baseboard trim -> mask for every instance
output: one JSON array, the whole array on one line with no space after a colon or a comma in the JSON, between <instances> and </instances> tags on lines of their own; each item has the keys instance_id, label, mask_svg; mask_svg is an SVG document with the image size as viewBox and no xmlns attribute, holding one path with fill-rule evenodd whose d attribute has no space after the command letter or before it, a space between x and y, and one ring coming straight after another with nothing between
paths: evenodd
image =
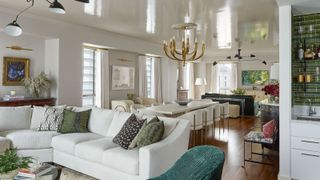
<instances>
[{"instance_id":1,"label":"baseboard trim","mask_svg":"<svg viewBox=\"0 0 320 180\"><path fill-rule=\"evenodd\" d=\"M291 180L291 178L290 177L282 176L279 174L278 175L278 180Z\"/></svg>"}]
</instances>

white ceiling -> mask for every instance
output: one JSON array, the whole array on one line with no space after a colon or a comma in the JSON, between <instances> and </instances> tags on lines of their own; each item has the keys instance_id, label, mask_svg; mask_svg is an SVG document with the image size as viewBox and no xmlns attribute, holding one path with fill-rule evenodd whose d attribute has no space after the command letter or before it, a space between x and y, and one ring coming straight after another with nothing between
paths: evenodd
<instances>
[{"instance_id":1,"label":"white ceiling","mask_svg":"<svg viewBox=\"0 0 320 180\"><path fill-rule=\"evenodd\" d=\"M168 39L176 33L171 29L171 25L184 22L185 16L189 16L191 22L197 23L199 28L199 35L204 35L199 39L204 39L208 47L208 53L211 54L222 52L224 50L218 50L216 36L217 38L217 12L224 8L229 7L231 11L232 49L236 49L238 45L234 42L234 38L239 36L242 40L247 39L243 42L242 47L256 51L277 51L278 39L278 10L276 0L90 0L93 8L87 7L86 13L84 4L71 0L60 0L67 12L65 15L52 14L48 10L49 4L44 0L35 0L35 6L27 12L33 14L68 22L74 23L119 33L159 43ZM267 23L269 32L267 40L252 39L244 38L245 29L249 27L254 27L261 23ZM0 0L0 7L19 11L29 4L24 0ZM23 18L17 23L23 24ZM88 13L91 9L92 14Z\"/></svg>"}]
</instances>

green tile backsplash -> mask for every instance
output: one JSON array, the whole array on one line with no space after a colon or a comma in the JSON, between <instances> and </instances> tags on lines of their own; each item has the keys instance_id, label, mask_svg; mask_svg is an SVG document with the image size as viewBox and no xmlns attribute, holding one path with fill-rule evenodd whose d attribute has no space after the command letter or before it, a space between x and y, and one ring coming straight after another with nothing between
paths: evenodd
<instances>
[{"instance_id":1,"label":"green tile backsplash","mask_svg":"<svg viewBox=\"0 0 320 180\"><path fill-rule=\"evenodd\" d=\"M308 99L312 100L313 105L320 105L320 74L319 77L316 73L316 68L319 67L320 69L320 57L316 59L310 60L302 59L304 60L299 60L298 55L299 45L303 45L304 52L308 48L313 47L316 54L320 45L320 14L311 14L307 15L303 15L293 16L292 25L292 105L305 105L309 104ZM302 75L306 76L307 75L311 75L311 82L298 82L298 75Z\"/></svg>"}]
</instances>

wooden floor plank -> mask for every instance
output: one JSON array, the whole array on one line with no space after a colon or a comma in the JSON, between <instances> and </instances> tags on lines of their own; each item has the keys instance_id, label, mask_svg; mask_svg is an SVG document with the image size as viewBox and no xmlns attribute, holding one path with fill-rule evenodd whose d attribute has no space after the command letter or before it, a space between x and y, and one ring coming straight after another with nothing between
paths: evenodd
<instances>
[{"instance_id":1,"label":"wooden floor plank","mask_svg":"<svg viewBox=\"0 0 320 180\"><path fill-rule=\"evenodd\" d=\"M216 146L222 149L225 153L225 161L222 180L277 180L278 168L278 158L274 158L275 167L270 166L266 165L247 162L245 168L243 168L243 161L244 149L243 136L256 126L255 125L259 122L257 118L253 117L246 117L241 119L230 119L229 132L226 128L223 132L223 120L221 123L220 134L217 126L215 132L215 136L216 137L212 138L212 130L207 133L208 142L204 144L212 145ZM201 138L197 137L196 145L200 145L200 139ZM253 148L259 152L259 145ZM246 157L249 157L250 152L248 150ZM250 145L247 145L246 148L250 148ZM225 128L227 124L225 120Z\"/></svg>"}]
</instances>

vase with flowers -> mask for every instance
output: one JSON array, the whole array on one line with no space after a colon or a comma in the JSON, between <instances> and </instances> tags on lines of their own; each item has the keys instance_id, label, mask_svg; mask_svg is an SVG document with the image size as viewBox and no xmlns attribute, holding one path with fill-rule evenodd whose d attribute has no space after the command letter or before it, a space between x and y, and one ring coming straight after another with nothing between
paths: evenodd
<instances>
[{"instance_id":1,"label":"vase with flowers","mask_svg":"<svg viewBox=\"0 0 320 180\"><path fill-rule=\"evenodd\" d=\"M273 84L269 84L265 86L262 90L265 91L265 94L268 95L268 101L271 103L278 103L279 101L279 83L275 83Z\"/></svg>"}]
</instances>

